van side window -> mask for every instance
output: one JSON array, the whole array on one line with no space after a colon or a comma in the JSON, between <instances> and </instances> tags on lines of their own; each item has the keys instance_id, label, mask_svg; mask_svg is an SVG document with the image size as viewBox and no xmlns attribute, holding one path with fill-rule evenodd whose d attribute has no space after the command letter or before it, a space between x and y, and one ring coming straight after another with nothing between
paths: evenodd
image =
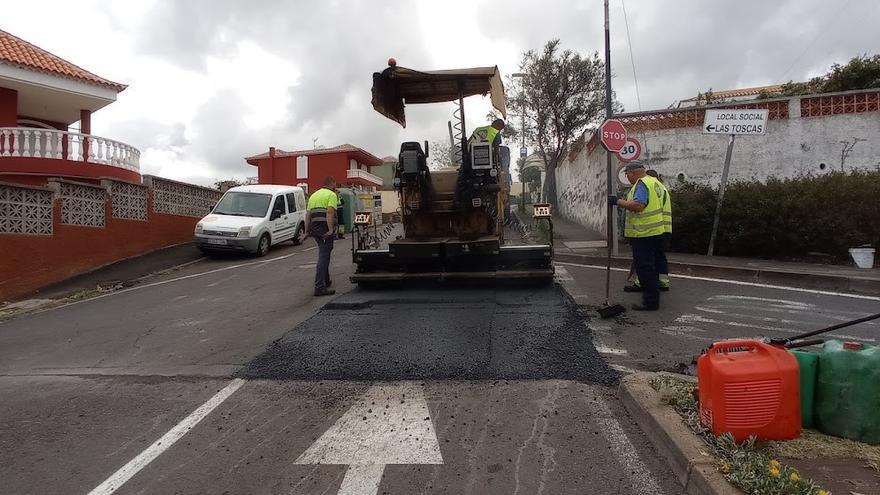
<instances>
[{"instance_id":1,"label":"van side window","mask_svg":"<svg viewBox=\"0 0 880 495\"><path fill-rule=\"evenodd\" d=\"M294 193L288 193L285 195L286 197L288 207L288 211L289 213L293 213L297 211L297 207Z\"/></svg>"},{"instance_id":2,"label":"van side window","mask_svg":"<svg viewBox=\"0 0 880 495\"><path fill-rule=\"evenodd\" d=\"M280 210L282 214L285 214L286 210L285 209L285 202L284 197L283 195L279 195L276 199L273 206L272 211L279 210Z\"/></svg>"},{"instance_id":3,"label":"van side window","mask_svg":"<svg viewBox=\"0 0 880 495\"><path fill-rule=\"evenodd\" d=\"M296 197L297 202L296 200L297 209L300 210L305 210L306 208L306 204L305 195L303 194L297 194Z\"/></svg>"}]
</instances>

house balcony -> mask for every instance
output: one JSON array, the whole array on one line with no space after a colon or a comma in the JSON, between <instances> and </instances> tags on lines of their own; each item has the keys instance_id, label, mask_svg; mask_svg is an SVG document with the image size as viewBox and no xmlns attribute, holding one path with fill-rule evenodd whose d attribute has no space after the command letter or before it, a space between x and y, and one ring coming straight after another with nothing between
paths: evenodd
<instances>
[{"instance_id":1,"label":"house balcony","mask_svg":"<svg viewBox=\"0 0 880 495\"><path fill-rule=\"evenodd\" d=\"M351 183L371 187L369 186L381 187L383 184L383 180L381 177L360 169L349 169L347 172L347 178Z\"/></svg>"},{"instance_id":2,"label":"house balcony","mask_svg":"<svg viewBox=\"0 0 880 495\"><path fill-rule=\"evenodd\" d=\"M97 136L57 130L25 127L0 127L0 181L7 180L14 182L39 182L41 177L59 177L81 179L92 181L103 178L117 179L132 182L141 182L139 163L140 153L138 149L124 143Z\"/></svg>"}]
</instances>

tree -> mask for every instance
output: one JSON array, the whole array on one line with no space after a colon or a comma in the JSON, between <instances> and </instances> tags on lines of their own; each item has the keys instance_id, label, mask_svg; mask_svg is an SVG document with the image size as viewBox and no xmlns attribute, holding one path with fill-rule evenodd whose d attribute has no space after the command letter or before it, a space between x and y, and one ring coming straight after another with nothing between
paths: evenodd
<instances>
[{"instance_id":1,"label":"tree","mask_svg":"<svg viewBox=\"0 0 880 495\"><path fill-rule=\"evenodd\" d=\"M537 167L529 167L522 171L520 178L521 182L528 185L529 192L534 192L540 187L541 175L541 169Z\"/></svg>"},{"instance_id":2,"label":"tree","mask_svg":"<svg viewBox=\"0 0 880 495\"><path fill-rule=\"evenodd\" d=\"M571 50L561 50L559 39L554 39L547 42L542 51L531 50L523 54L520 66L523 77L508 79L508 85L514 89L510 107L524 110L526 118L524 131L528 140L538 148L545 160L545 174L544 196L549 203L556 204L555 170L573 140L591 126L597 126L604 118L604 63L599 59L597 51L585 57Z\"/></svg>"},{"instance_id":3,"label":"tree","mask_svg":"<svg viewBox=\"0 0 880 495\"><path fill-rule=\"evenodd\" d=\"M454 149L448 141L440 140L430 142L429 155L428 160L430 169L437 169L445 167L453 166L455 160L452 154Z\"/></svg>"},{"instance_id":4,"label":"tree","mask_svg":"<svg viewBox=\"0 0 880 495\"><path fill-rule=\"evenodd\" d=\"M782 86L781 92L764 92L759 95L759 99L845 91L876 88L880 86L880 55L869 56L863 55L852 58L846 65L833 64L829 72L822 76L816 77L806 82L796 82L790 81Z\"/></svg>"}]
</instances>

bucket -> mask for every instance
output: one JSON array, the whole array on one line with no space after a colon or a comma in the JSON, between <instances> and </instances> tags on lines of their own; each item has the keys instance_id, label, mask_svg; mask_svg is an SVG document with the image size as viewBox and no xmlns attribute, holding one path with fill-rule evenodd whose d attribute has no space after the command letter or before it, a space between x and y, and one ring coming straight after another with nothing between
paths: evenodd
<instances>
[{"instance_id":1,"label":"bucket","mask_svg":"<svg viewBox=\"0 0 880 495\"><path fill-rule=\"evenodd\" d=\"M849 253L858 268L869 269L873 267L874 262L875 248L865 247L860 247L858 248L850 248Z\"/></svg>"}]
</instances>

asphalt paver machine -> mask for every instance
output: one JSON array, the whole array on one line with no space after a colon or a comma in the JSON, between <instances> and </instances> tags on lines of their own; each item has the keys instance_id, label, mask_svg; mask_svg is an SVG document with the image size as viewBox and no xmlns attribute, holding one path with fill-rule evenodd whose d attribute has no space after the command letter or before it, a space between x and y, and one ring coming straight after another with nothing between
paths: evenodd
<instances>
[{"instance_id":1,"label":"asphalt paver machine","mask_svg":"<svg viewBox=\"0 0 880 495\"><path fill-rule=\"evenodd\" d=\"M488 94L495 109L506 117L504 89L497 67L431 71L418 71L397 66L392 59L387 69L373 74L372 103L376 112L406 127L405 105L451 102L457 103L456 124L459 134L451 166L431 171L427 165L428 143L402 142L394 177L394 187L399 195L399 217L403 227L403 235L385 245L377 243L370 213L362 212L355 217L356 230L353 237L353 259L357 267L351 281L363 285L380 286L385 282L413 280L517 280L538 284L551 282L553 277L552 256L552 240L542 244L509 241L504 238L512 219L508 209L509 175L509 151L479 137L468 136L465 124L464 99L469 96ZM549 208L535 208L535 216L544 217L549 223Z\"/></svg>"}]
</instances>

